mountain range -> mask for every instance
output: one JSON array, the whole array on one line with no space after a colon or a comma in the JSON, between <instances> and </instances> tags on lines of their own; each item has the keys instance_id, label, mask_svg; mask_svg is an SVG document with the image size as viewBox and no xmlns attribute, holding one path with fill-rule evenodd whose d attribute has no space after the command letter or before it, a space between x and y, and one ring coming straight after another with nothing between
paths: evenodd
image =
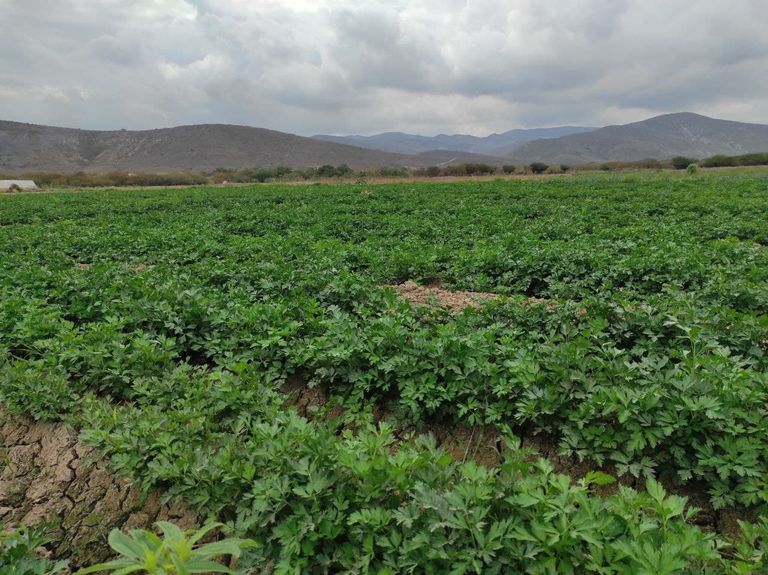
<instances>
[{"instance_id":1,"label":"mountain range","mask_svg":"<svg viewBox=\"0 0 768 575\"><path fill-rule=\"evenodd\" d=\"M398 132L388 132L370 136L353 135L349 136L315 135L315 139L401 154L415 154L435 150L459 151L501 157L507 157L518 147L526 142L541 139L557 138L568 135L592 131L597 128L564 126L560 127L525 129L516 129L483 137L460 134L448 135L442 134L430 137Z\"/></svg>"},{"instance_id":2,"label":"mountain range","mask_svg":"<svg viewBox=\"0 0 768 575\"><path fill-rule=\"evenodd\" d=\"M506 163L521 165L536 161L574 164L654 158L666 159L679 155L701 158L717 154L737 154L768 151L768 125L744 123L715 119L691 113L678 113L659 116L630 124L600 128L561 127L511 131L484 137L457 135L428 137L391 132L374 136L318 136L310 138L254 127L214 124L136 131L93 131L0 121L0 171L8 174L41 171L72 172L76 171L103 172L118 170L130 172L208 171L219 167L230 168L270 167L281 165L300 167L347 164L355 168L383 166L421 167L472 162L500 165Z\"/></svg>"},{"instance_id":3,"label":"mountain range","mask_svg":"<svg viewBox=\"0 0 768 575\"><path fill-rule=\"evenodd\" d=\"M692 113L677 113L658 116L643 121L617 126L610 126L586 133L569 135L556 139L527 142L516 149L512 154L514 161L522 164L537 161L542 161L553 164L558 163L578 164L597 162L642 160L647 158L668 159L678 155L701 159L717 154L733 155L768 151L768 125L746 123L716 119Z\"/></svg>"}]
</instances>

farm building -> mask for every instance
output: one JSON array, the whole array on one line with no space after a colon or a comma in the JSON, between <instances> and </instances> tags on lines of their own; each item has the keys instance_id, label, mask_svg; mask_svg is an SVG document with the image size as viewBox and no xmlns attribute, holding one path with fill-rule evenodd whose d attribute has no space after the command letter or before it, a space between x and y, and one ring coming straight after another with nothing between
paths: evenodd
<instances>
[{"instance_id":1,"label":"farm building","mask_svg":"<svg viewBox=\"0 0 768 575\"><path fill-rule=\"evenodd\" d=\"M0 180L0 191L7 191L19 189L22 190L34 190L39 189L33 180Z\"/></svg>"}]
</instances>

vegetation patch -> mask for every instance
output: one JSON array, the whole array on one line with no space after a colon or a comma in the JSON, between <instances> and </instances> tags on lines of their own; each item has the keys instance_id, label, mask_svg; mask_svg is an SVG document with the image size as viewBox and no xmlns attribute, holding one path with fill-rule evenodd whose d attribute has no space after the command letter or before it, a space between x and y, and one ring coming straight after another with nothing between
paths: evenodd
<instances>
[{"instance_id":1,"label":"vegetation patch","mask_svg":"<svg viewBox=\"0 0 768 575\"><path fill-rule=\"evenodd\" d=\"M586 572L757 572L763 568L768 467L768 251L768 196L761 178L745 176L605 177L476 182L210 188L8 196L0 213L0 400L8 412L51 422L68 421L119 472L147 491L156 490L258 542L243 555L243 562L273 572ZM573 481L525 450L514 436L579 469ZM700 503L714 521L695 514L681 492ZM288 406L282 388L297 398ZM414 295L413 303L390 286ZM435 441L419 434L434 429Z\"/></svg>"}]
</instances>

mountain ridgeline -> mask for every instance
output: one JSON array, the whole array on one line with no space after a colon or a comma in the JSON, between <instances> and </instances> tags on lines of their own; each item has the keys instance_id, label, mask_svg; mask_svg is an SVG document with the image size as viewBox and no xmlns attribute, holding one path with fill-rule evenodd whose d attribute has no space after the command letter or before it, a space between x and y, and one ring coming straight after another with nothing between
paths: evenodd
<instances>
[{"instance_id":1,"label":"mountain ridgeline","mask_svg":"<svg viewBox=\"0 0 768 575\"><path fill-rule=\"evenodd\" d=\"M498 134L492 134L486 137L480 137L461 134L447 135L443 134L431 137L395 132L390 132L369 136L361 136L357 135L347 136L317 135L312 138L338 143L401 154L416 154L434 150L440 150L484 154L503 158L508 156L523 143L539 139L551 139L573 134L588 132L597 128L565 126L563 127L527 129L517 129Z\"/></svg>"},{"instance_id":2,"label":"mountain ridgeline","mask_svg":"<svg viewBox=\"0 0 768 575\"><path fill-rule=\"evenodd\" d=\"M659 116L643 121L622 125L605 127L588 133L574 134L551 140L538 140L523 144L513 152L512 156L517 163L537 162L576 164L616 161L633 161L651 158L662 160L678 156L683 156L700 159L718 154L733 155L768 151L768 125L721 120L691 113L678 113Z\"/></svg>"},{"instance_id":3,"label":"mountain ridgeline","mask_svg":"<svg viewBox=\"0 0 768 575\"><path fill-rule=\"evenodd\" d=\"M578 164L617 161L631 161L653 158L661 160L677 156L703 158L718 154L732 155L768 151L768 125L719 120L691 113L666 114L630 124L600 128L561 127L511 131L482 138L468 135L445 135L432 137L395 133L372 136L317 136L310 138L254 127L214 124L136 131L93 131L0 121L0 173L59 172L202 172L219 168L288 167L311 167L346 164L354 168L398 166L409 168L467 163L508 164L522 165L537 161L555 164Z\"/></svg>"}]
</instances>

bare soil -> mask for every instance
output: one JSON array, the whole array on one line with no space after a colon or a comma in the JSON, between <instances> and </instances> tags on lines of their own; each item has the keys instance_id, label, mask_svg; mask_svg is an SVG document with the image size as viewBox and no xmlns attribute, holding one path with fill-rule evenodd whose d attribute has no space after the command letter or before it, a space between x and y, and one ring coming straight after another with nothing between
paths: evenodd
<instances>
[{"instance_id":1,"label":"bare soil","mask_svg":"<svg viewBox=\"0 0 768 575\"><path fill-rule=\"evenodd\" d=\"M37 423L29 419L10 415L0 405L0 525L11 528L21 523L35 525L53 522L53 541L46 547L54 557L70 559L73 567L101 562L111 556L107 543L107 534L113 529L149 528L157 520L169 520L186 529L198 526L201 518L182 503L162 503L158 491L145 496L126 480L118 477L99 460L92 449L79 441L77 432L61 423Z\"/></svg>"},{"instance_id":2,"label":"bare soil","mask_svg":"<svg viewBox=\"0 0 768 575\"><path fill-rule=\"evenodd\" d=\"M397 292L400 297L409 301L413 304L433 308L444 307L449 309L452 314L457 314L468 307L478 308L483 302L491 301L499 298L499 294L481 292L465 291L456 291L443 289L440 284L420 285L412 281L407 281L403 283L391 286Z\"/></svg>"}]
</instances>

